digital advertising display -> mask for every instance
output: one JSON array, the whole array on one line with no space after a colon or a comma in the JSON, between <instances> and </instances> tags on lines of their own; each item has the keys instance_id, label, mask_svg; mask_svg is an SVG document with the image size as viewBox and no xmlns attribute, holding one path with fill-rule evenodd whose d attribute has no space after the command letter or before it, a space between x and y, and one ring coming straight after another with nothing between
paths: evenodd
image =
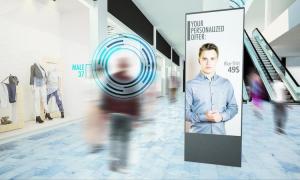
<instances>
[{"instance_id":1,"label":"digital advertising display","mask_svg":"<svg viewBox=\"0 0 300 180\"><path fill-rule=\"evenodd\" d=\"M186 140L185 153L187 160L194 160L189 158L192 155L186 153L196 149L195 161L201 162L201 156L205 157L203 162L210 162L209 158L216 159L211 161L213 163L222 163L227 164L226 161L221 160L224 155L224 151L229 150L229 154L234 153L230 149L237 146L241 147L241 141L242 107L242 89L243 67L243 33L244 9L238 9L222 10L205 12L186 14L186 83L185 106L185 126ZM219 152L223 155L217 160ZM240 157L240 153L236 152L236 156ZM206 150L202 154L198 151ZM234 140L234 145L231 144L231 140ZM214 148L209 151L208 147Z\"/></svg>"}]
</instances>

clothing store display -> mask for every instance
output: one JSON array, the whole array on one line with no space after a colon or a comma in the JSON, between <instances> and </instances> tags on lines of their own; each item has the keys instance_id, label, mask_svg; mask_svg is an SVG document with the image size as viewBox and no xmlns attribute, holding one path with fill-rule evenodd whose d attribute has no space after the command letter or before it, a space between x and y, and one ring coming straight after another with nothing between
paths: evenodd
<instances>
[{"instance_id":1,"label":"clothing store display","mask_svg":"<svg viewBox=\"0 0 300 180\"><path fill-rule=\"evenodd\" d=\"M9 103L11 103L11 117L12 121L8 120L9 117L8 116L4 117L1 118L1 124L10 124L14 121L16 120L16 86L18 85L19 81L17 77L15 76L10 75L5 78L5 79L1 81L0 86L0 108L7 108ZM3 82L7 80L8 79L9 84Z\"/></svg>"},{"instance_id":2,"label":"clothing store display","mask_svg":"<svg viewBox=\"0 0 300 180\"><path fill-rule=\"evenodd\" d=\"M46 91L46 87L45 85L40 87L38 86L34 86L34 98L35 116L40 116L40 103L42 100L42 103L46 113L48 113L47 98Z\"/></svg>"},{"instance_id":3,"label":"clothing store display","mask_svg":"<svg viewBox=\"0 0 300 180\"><path fill-rule=\"evenodd\" d=\"M47 104L48 104L51 97L54 96L56 101L56 103L58 107L60 112L64 112L64 111L63 107L62 102L58 94L58 91L57 90L53 92L52 93L47 95Z\"/></svg>"},{"instance_id":4,"label":"clothing store display","mask_svg":"<svg viewBox=\"0 0 300 180\"><path fill-rule=\"evenodd\" d=\"M5 84L4 83L0 83L0 108L6 108L8 105L9 101L9 97L8 90Z\"/></svg>"},{"instance_id":5,"label":"clothing store display","mask_svg":"<svg viewBox=\"0 0 300 180\"><path fill-rule=\"evenodd\" d=\"M54 119L50 116L50 113L46 113L45 118L50 120Z\"/></svg>"},{"instance_id":6,"label":"clothing store display","mask_svg":"<svg viewBox=\"0 0 300 180\"><path fill-rule=\"evenodd\" d=\"M36 123L43 123L44 122L41 118L40 116L36 116Z\"/></svg>"},{"instance_id":7,"label":"clothing store display","mask_svg":"<svg viewBox=\"0 0 300 180\"><path fill-rule=\"evenodd\" d=\"M8 92L9 99L9 103L13 103L16 102L16 85L14 84L5 84L7 88Z\"/></svg>"},{"instance_id":8,"label":"clothing store display","mask_svg":"<svg viewBox=\"0 0 300 180\"><path fill-rule=\"evenodd\" d=\"M9 117L7 116L3 117L1 119L1 124L4 125L10 124L13 122L9 120L8 121Z\"/></svg>"},{"instance_id":9,"label":"clothing store display","mask_svg":"<svg viewBox=\"0 0 300 180\"><path fill-rule=\"evenodd\" d=\"M11 103L11 116L10 120L14 122L16 122L18 120L17 117L17 103L15 102L16 103Z\"/></svg>"},{"instance_id":10,"label":"clothing store display","mask_svg":"<svg viewBox=\"0 0 300 180\"><path fill-rule=\"evenodd\" d=\"M10 75L9 78L9 84L15 84L17 86L19 82L18 78L16 77L18 76L14 76Z\"/></svg>"},{"instance_id":11,"label":"clothing store display","mask_svg":"<svg viewBox=\"0 0 300 180\"><path fill-rule=\"evenodd\" d=\"M61 118L64 118L64 110L63 106L62 101L59 95L59 90L60 76L57 70L56 69L52 69L47 72L47 104L48 104L51 97L53 96L55 99L55 100L60 112L61 112Z\"/></svg>"},{"instance_id":12,"label":"clothing store display","mask_svg":"<svg viewBox=\"0 0 300 180\"><path fill-rule=\"evenodd\" d=\"M46 72L42 66L36 63L34 63L31 67L30 81L30 85L33 85L34 93L34 101L35 117L40 116L40 102L42 102L45 112L48 113L47 99L46 80L47 79Z\"/></svg>"},{"instance_id":13,"label":"clothing store display","mask_svg":"<svg viewBox=\"0 0 300 180\"><path fill-rule=\"evenodd\" d=\"M1 85L4 85L7 87L4 88L4 86L0 90L0 102L1 104L1 100L3 97L1 98L2 92L3 94L3 90L4 90L6 95L6 91L8 92L8 97L9 103L13 103L16 102L16 86L18 85L19 81L17 77L15 76L10 75L8 76L2 81L1 80ZM7 80L7 78L9 83L3 83ZM6 96L4 99L6 101ZM0 106L1 108L2 106L0 105ZM8 106L6 105L5 105L6 107ZM3 89L5 89L7 90L5 90Z\"/></svg>"},{"instance_id":14,"label":"clothing store display","mask_svg":"<svg viewBox=\"0 0 300 180\"><path fill-rule=\"evenodd\" d=\"M41 65L36 64L38 63L33 63L35 64L31 66L30 83L30 85L34 85L39 87L45 85L46 81L46 73L44 69Z\"/></svg>"},{"instance_id":15,"label":"clothing store display","mask_svg":"<svg viewBox=\"0 0 300 180\"><path fill-rule=\"evenodd\" d=\"M49 70L47 74L47 93L48 95L54 93L52 92L58 91L59 87L59 83L60 79L59 72L58 74L57 70L53 69L55 70Z\"/></svg>"},{"instance_id":16,"label":"clothing store display","mask_svg":"<svg viewBox=\"0 0 300 180\"><path fill-rule=\"evenodd\" d=\"M9 98L9 102L12 103L16 102L16 86L18 85L19 81L17 77L15 76L10 75L9 78L9 84L6 84L8 90Z\"/></svg>"}]
</instances>

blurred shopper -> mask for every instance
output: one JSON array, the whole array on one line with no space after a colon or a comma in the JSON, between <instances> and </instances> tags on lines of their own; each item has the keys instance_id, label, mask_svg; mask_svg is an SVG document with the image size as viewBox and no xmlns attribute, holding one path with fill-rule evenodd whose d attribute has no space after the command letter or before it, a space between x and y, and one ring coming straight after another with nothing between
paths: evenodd
<instances>
[{"instance_id":1,"label":"blurred shopper","mask_svg":"<svg viewBox=\"0 0 300 180\"><path fill-rule=\"evenodd\" d=\"M276 97L274 103L274 115L275 131L280 134L286 134L284 130L286 122L287 115L286 104L285 106L286 98L286 93L285 95L286 88L283 82L278 80L274 80L273 85L273 87L275 94Z\"/></svg>"},{"instance_id":2,"label":"blurred shopper","mask_svg":"<svg viewBox=\"0 0 300 180\"><path fill-rule=\"evenodd\" d=\"M169 84L169 99L171 103L174 102L176 102L177 98L176 100L177 94L177 90L179 87L180 82L178 77L173 74L175 73L172 73L171 77L170 75L168 86Z\"/></svg>"},{"instance_id":3,"label":"blurred shopper","mask_svg":"<svg viewBox=\"0 0 300 180\"><path fill-rule=\"evenodd\" d=\"M96 153L104 149L106 137L107 137L107 116L97 105L93 104L92 106L91 104L88 113L88 118L86 122L85 135L87 142L90 146L91 150L89 151L92 153Z\"/></svg>"},{"instance_id":4,"label":"blurred shopper","mask_svg":"<svg viewBox=\"0 0 300 180\"><path fill-rule=\"evenodd\" d=\"M133 121L137 120L137 119L140 114L140 109L139 100L137 97L125 99L116 98L109 95L105 93L102 106L103 110L110 114L110 122L111 126L110 133L110 146L111 156L110 169L113 171L117 171L122 172L126 171L128 155L128 149L130 138L130 133L132 129ZM113 78L122 81L127 82L133 78L129 75L130 71L129 70L130 66L128 62L128 59L124 58L119 58L118 61L118 71L112 75Z\"/></svg>"},{"instance_id":5,"label":"blurred shopper","mask_svg":"<svg viewBox=\"0 0 300 180\"><path fill-rule=\"evenodd\" d=\"M151 85L150 85L148 89L144 92L143 97L142 99L141 97L141 102L143 105L141 109L142 111L140 119L139 117L139 122L152 122L154 119L153 113L155 113L155 109L157 101L158 93L156 89L157 84L156 83L158 82L155 82Z\"/></svg>"},{"instance_id":6,"label":"blurred shopper","mask_svg":"<svg viewBox=\"0 0 300 180\"><path fill-rule=\"evenodd\" d=\"M250 93L252 99L254 115L259 119L263 119L261 112L262 106L262 101L263 93L262 82L258 74L254 72L253 71L250 75L249 80L250 78L250 84L251 88Z\"/></svg>"},{"instance_id":7,"label":"blurred shopper","mask_svg":"<svg viewBox=\"0 0 300 180\"><path fill-rule=\"evenodd\" d=\"M87 111L87 118L84 124L84 135L85 139L89 146L90 152L91 153L96 153L101 151L105 148L107 141L108 127L107 129L108 122L108 118L106 113L104 113L101 107L101 104L103 100L103 94L101 91L99 96L99 90L98 86L95 86L95 82L94 81L93 76L87 76L87 78L84 82L84 86L85 88L84 93L85 101L82 107L86 107L87 108L83 108ZM103 70L102 68L98 68L96 72L100 75L101 74ZM87 69L87 74L92 74L92 69Z\"/></svg>"}]
</instances>

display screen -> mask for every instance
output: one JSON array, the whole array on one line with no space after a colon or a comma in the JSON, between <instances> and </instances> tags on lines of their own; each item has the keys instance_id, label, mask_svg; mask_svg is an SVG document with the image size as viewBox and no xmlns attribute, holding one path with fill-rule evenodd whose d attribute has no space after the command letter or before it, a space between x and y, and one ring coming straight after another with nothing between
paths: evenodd
<instances>
[{"instance_id":1,"label":"display screen","mask_svg":"<svg viewBox=\"0 0 300 180\"><path fill-rule=\"evenodd\" d=\"M199 136L206 135L201 138L215 136L241 136L242 110L242 89L243 67L243 31L244 9L234 9L230 10L215 11L196 13L186 15L186 82L185 115L185 132L198 134ZM193 143L199 144L197 141Z\"/></svg>"}]
</instances>

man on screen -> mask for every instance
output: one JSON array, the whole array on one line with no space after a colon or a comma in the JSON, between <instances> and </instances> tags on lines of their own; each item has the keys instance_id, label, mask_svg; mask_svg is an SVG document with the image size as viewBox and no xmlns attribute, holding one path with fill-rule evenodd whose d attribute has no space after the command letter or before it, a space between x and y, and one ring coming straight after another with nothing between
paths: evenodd
<instances>
[{"instance_id":1,"label":"man on screen","mask_svg":"<svg viewBox=\"0 0 300 180\"><path fill-rule=\"evenodd\" d=\"M186 95L186 120L191 123L191 127L190 132L196 133L209 134L214 134L225 135L225 122L232 119L237 113L238 109L232 85L230 81L216 74L216 65L217 67L219 53L218 48L215 44L210 43L206 43L199 49L199 53L200 73L193 79L187 82Z\"/></svg>"}]
</instances>

